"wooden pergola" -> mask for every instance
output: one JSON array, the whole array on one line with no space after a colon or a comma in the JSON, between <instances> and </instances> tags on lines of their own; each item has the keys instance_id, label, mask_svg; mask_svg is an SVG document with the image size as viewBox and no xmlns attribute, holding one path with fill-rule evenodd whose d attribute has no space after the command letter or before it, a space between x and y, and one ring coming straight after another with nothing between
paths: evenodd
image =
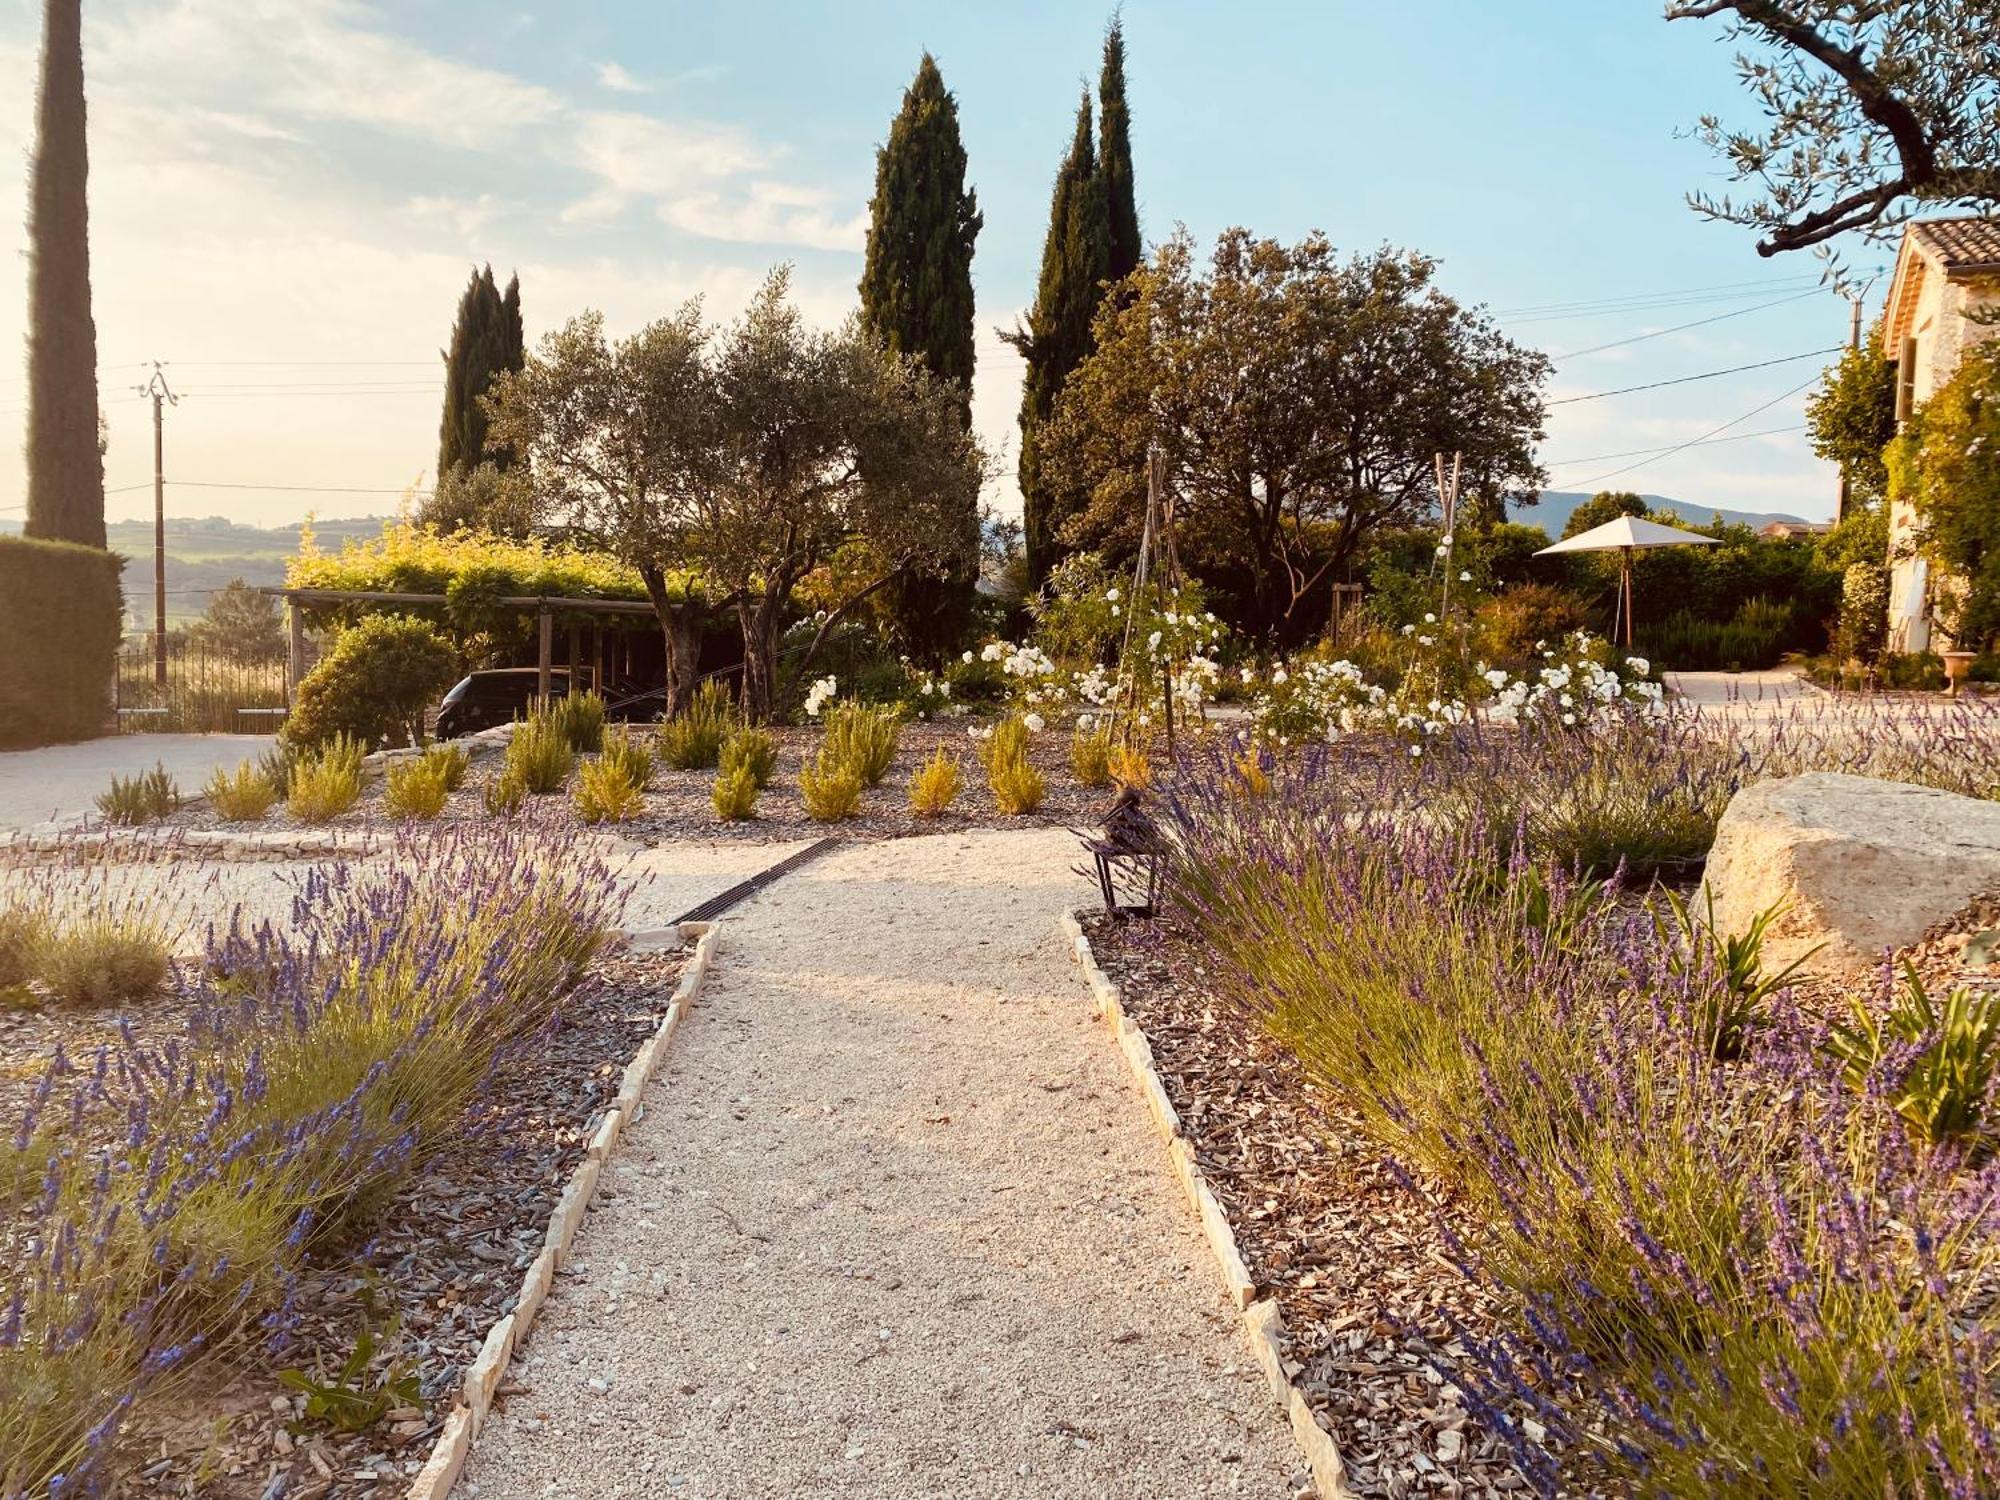
<instances>
[{"instance_id":1,"label":"wooden pergola","mask_svg":"<svg viewBox=\"0 0 2000 1500\"><path fill-rule=\"evenodd\" d=\"M288 617L287 704L291 704L305 669L305 628L301 605L387 604L444 606L448 601L445 594L293 587L264 587L259 592L286 600ZM538 697L547 697L553 665L554 614L634 615L654 616L653 606L645 601L538 595L534 596L503 596L491 601L504 608L534 612L538 618ZM571 664L576 665L580 641L574 624L571 631ZM593 657L600 654L594 644Z\"/></svg>"}]
</instances>

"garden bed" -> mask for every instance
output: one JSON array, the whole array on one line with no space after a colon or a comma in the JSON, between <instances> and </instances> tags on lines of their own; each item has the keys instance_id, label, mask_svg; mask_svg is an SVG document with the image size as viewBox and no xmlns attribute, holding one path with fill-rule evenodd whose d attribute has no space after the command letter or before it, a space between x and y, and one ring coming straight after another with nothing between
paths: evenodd
<instances>
[{"instance_id":1,"label":"garden bed","mask_svg":"<svg viewBox=\"0 0 2000 1500\"><path fill-rule=\"evenodd\" d=\"M1453 1327L1482 1331L1497 1325L1489 1300L1454 1266L1435 1204L1419 1199L1332 1097L1309 1081L1300 1064L1253 1022L1212 1000L1202 949L1168 922L1109 922L1085 922L1097 959L1119 986L1122 1007L1145 1032L1167 1090L1205 1178L1223 1203L1252 1280L1282 1311L1298 1386L1338 1445L1355 1493L1364 1496L1513 1494L1526 1488L1503 1445L1467 1412L1444 1372L1461 1354Z\"/></svg>"},{"instance_id":2,"label":"garden bed","mask_svg":"<svg viewBox=\"0 0 2000 1500\"><path fill-rule=\"evenodd\" d=\"M858 816L831 824L808 817L799 789L799 769L817 754L824 734L817 726L774 727L771 732L778 745L778 763L751 819L733 822L718 817L711 799L715 770L676 770L656 761L643 812L628 821L597 825L598 831L649 844L675 840L786 841L835 833L847 838L882 839L986 827L1076 826L1093 821L1110 799L1108 790L1083 786L1069 769L1069 735L1053 729L1033 738L1029 757L1046 782L1046 798L1034 813L1010 816L999 812L965 720L906 724L902 729L893 763L879 785L865 791ZM960 756L963 788L951 809L939 817L921 817L910 811L906 788L916 767L940 748ZM225 823L206 802L189 805L150 827L180 830L254 831L291 834L309 831L280 804L260 823ZM463 787L451 795L441 821L462 822L490 819L483 802L484 782L499 771L499 757L476 759ZM310 829L321 832L386 827L383 780L373 778L354 809ZM575 816L569 790L530 801ZM633 739L649 746L654 736L635 727Z\"/></svg>"}]
</instances>

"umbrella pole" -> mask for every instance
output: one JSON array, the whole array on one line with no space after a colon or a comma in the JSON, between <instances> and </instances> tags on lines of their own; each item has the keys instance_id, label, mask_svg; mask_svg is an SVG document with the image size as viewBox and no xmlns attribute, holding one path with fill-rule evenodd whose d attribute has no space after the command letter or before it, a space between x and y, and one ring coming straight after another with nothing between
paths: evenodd
<instances>
[{"instance_id":1,"label":"umbrella pole","mask_svg":"<svg viewBox=\"0 0 2000 1500\"><path fill-rule=\"evenodd\" d=\"M1621 588L1624 604L1624 644L1628 654L1633 648L1633 589L1631 548L1621 548Z\"/></svg>"}]
</instances>

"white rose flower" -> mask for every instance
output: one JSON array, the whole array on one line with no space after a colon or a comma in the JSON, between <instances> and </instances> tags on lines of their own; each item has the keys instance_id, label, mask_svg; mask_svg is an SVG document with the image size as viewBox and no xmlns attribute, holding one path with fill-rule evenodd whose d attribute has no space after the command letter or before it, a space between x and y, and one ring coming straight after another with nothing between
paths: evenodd
<instances>
[{"instance_id":1,"label":"white rose flower","mask_svg":"<svg viewBox=\"0 0 2000 1500\"><path fill-rule=\"evenodd\" d=\"M1023 720L1023 724L1030 733L1040 733L1045 729L1046 725L1042 716L1037 713L1028 713Z\"/></svg>"},{"instance_id":2,"label":"white rose flower","mask_svg":"<svg viewBox=\"0 0 2000 1500\"><path fill-rule=\"evenodd\" d=\"M1108 602L1117 603L1121 597L1121 590L1115 586L1107 590L1104 597Z\"/></svg>"},{"instance_id":3,"label":"white rose flower","mask_svg":"<svg viewBox=\"0 0 2000 1500\"><path fill-rule=\"evenodd\" d=\"M973 651L968 648L963 652L961 660L965 664L972 664L975 659Z\"/></svg>"},{"instance_id":4,"label":"white rose flower","mask_svg":"<svg viewBox=\"0 0 2000 1500\"><path fill-rule=\"evenodd\" d=\"M1463 583L1470 583L1472 580L1472 576L1469 570L1463 570L1459 576L1459 581Z\"/></svg>"},{"instance_id":5,"label":"white rose flower","mask_svg":"<svg viewBox=\"0 0 2000 1500\"><path fill-rule=\"evenodd\" d=\"M1426 613L1424 616L1424 624L1435 624L1437 620L1435 613Z\"/></svg>"}]
</instances>

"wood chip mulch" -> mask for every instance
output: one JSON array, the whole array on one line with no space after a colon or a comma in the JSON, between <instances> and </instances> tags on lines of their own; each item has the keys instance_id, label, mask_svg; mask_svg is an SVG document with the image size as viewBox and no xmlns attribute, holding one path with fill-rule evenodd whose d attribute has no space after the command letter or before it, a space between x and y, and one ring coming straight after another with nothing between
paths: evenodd
<instances>
[{"instance_id":1,"label":"wood chip mulch","mask_svg":"<svg viewBox=\"0 0 2000 1500\"><path fill-rule=\"evenodd\" d=\"M1422 1198L1401 1181L1351 1116L1252 1020L1216 998L1203 947L1169 922L1098 921L1088 925L1096 958L1120 987L1124 1008L1149 1037L1162 1078L1205 1176L1227 1211L1252 1279L1281 1309L1289 1337L1291 1375L1338 1444L1355 1493L1368 1497L1512 1495L1529 1492L1502 1444L1465 1410L1459 1391L1441 1372L1465 1354L1452 1340L1451 1322L1478 1331L1496 1326L1496 1310L1449 1259L1437 1205L1421 1179Z\"/></svg>"},{"instance_id":2,"label":"wood chip mulch","mask_svg":"<svg viewBox=\"0 0 2000 1500\"><path fill-rule=\"evenodd\" d=\"M256 1349L206 1368L170 1409L156 1410L133 1437L133 1471L121 1494L231 1500L328 1500L401 1494L424 1461L455 1401L464 1370L519 1289L523 1274L542 1247L549 1214L619 1085L624 1066L661 1021L691 947L645 954L613 953L599 959L569 1002L559 1029L537 1040L494 1077L460 1137L372 1218L373 1238L311 1266L298 1290L299 1325L293 1346L272 1357ZM366 1330L381 1343L363 1388L412 1372L421 1381L421 1403L387 1410L365 1431L347 1434L305 1416L306 1396L288 1391L276 1377L286 1367L332 1377ZM45 1042L70 1016L18 1017L11 1030L17 1069L30 1034ZM163 997L153 1009L135 1008L141 1034L160 1034L184 1022L184 1007Z\"/></svg>"}]
</instances>

